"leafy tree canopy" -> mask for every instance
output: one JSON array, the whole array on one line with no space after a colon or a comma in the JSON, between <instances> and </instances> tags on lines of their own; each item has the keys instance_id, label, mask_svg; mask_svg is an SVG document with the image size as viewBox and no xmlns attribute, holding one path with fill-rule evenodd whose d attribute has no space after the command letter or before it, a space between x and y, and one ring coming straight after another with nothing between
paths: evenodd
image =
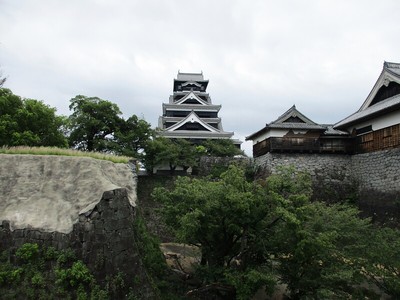
<instances>
[{"instance_id":1,"label":"leafy tree canopy","mask_svg":"<svg viewBox=\"0 0 400 300\"><path fill-rule=\"evenodd\" d=\"M202 257L198 275L207 286L230 285L235 289L237 299L249 299L261 285L272 289L276 280L287 285L288 291L292 299L332 299L377 297L374 290L365 288L365 283L369 282L379 286L381 290L396 298L399 296L400 285L398 248L400 244L399 230L373 227L369 219L360 219L357 208L341 204L329 205L318 202L310 202L311 192L311 180L309 175L297 172L292 168L282 168L278 174L270 176L266 181L252 182L247 181L243 171L233 165L217 179L210 180L206 178L194 179L186 177L178 178L174 189L156 188L153 193L154 198L164 204L163 212L167 224L173 228L181 241L198 246L201 250Z\"/></svg>"},{"instance_id":2,"label":"leafy tree canopy","mask_svg":"<svg viewBox=\"0 0 400 300\"><path fill-rule=\"evenodd\" d=\"M5 146L18 146L22 145L29 146L48 146L67 147L67 142L62 130L65 120L64 118L55 114L56 109L52 108L40 101L33 99L24 99L12 93L10 89L0 88L0 145Z\"/></svg>"},{"instance_id":3,"label":"leafy tree canopy","mask_svg":"<svg viewBox=\"0 0 400 300\"><path fill-rule=\"evenodd\" d=\"M232 157L236 155L244 155L244 152L237 147L230 139L209 139L200 144L206 148L206 154L210 156L223 157Z\"/></svg>"},{"instance_id":4,"label":"leafy tree canopy","mask_svg":"<svg viewBox=\"0 0 400 300\"><path fill-rule=\"evenodd\" d=\"M167 223L175 230L177 235L183 242L199 246L202 254L201 260L205 279L211 282L219 281L242 285L245 278L251 279L251 283L242 291L244 299L258 287L265 284L269 286L273 280L268 274L267 267L254 261L244 259L244 256L251 256L255 239L260 237L262 231L269 223L271 208L268 204L262 187L256 183L246 181L244 171L232 165L227 172L223 173L219 181L210 181L206 178L192 179L185 177L179 177L174 190L168 191L164 188L155 189L153 194L155 198L164 203L164 211ZM229 267L241 257L241 272L237 273L234 268ZM256 279L249 274L264 274Z\"/></svg>"},{"instance_id":5,"label":"leafy tree canopy","mask_svg":"<svg viewBox=\"0 0 400 300\"><path fill-rule=\"evenodd\" d=\"M103 100L97 97L88 97L81 95L79 95L71 99L71 103L69 107L73 112L69 118L69 124L71 132L69 137L70 145L78 149L89 151L102 151L107 149L107 137L115 132L120 125L121 121L120 115L122 114L117 105L106 100Z\"/></svg>"},{"instance_id":6,"label":"leafy tree canopy","mask_svg":"<svg viewBox=\"0 0 400 300\"><path fill-rule=\"evenodd\" d=\"M143 151L145 147L148 140L154 136L154 130L151 129L151 125L143 119L138 118L136 115L133 115L126 120L127 121L123 120L114 135L114 149L116 153L127 156L136 157Z\"/></svg>"},{"instance_id":7,"label":"leafy tree canopy","mask_svg":"<svg viewBox=\"0 0 400 300\"><path fill-rule=\"evenodd\" d=\"M157 137L153 139L148 141L145 146L145 155L143 159L146 168L150 173L154 167L164 164L168 164L171 171L173 173L177 166L181 166L185 171L190 167L197 166L200 153L198 150L199 149L189 142L183 139L172 139L161 137Z\"/></svg>"},{"instance_id":8,"label":"leafy tree canopy","mask_svg":"<svg viewBox=\"0 0 400 300\"><path fill-rule=\"evenodd\" d=\"M126 120L122 118L122 114L119 108L115 103L95 97L88 97L79 95L71 99L70 110L74 111L69 117L69 124L70 132L69 141L71 146L86 151L93 151L112 152L129 156L138 156L138 152L142 150L147 141L153 134L150 124L134 115Z\"/></svg>"},{"instance_id":9,"label":"leafy tree canopy","mask_svg":"<svg viewBox=\"0 0 400 300\"><path fill-rule=\"evenodd\" d=\"M0 72L0 88L3 86L7 79L7 77L4 77L1 71Z\"/></svg>"},{"instance_id":10,"label":"leafy tree canopy","mask_svg":"<svg viewBox=\"0 0 400 300\"><path fill-rule=\"evenodd\" d=\"M158 137L148 141L145 145L145 152L144 163L147 170L151 172L155 166L163 164L168 164L172 174L177 166L181 166L185 171L190 167L194 167L198 165L200 157L205 155L221 157L232 157L236 155L242 155L245 153L235 146L231 140L207 140L199 145L191 143L190 141L183 139L171 139L158 136Z\"/></svg>"}]
</instances>

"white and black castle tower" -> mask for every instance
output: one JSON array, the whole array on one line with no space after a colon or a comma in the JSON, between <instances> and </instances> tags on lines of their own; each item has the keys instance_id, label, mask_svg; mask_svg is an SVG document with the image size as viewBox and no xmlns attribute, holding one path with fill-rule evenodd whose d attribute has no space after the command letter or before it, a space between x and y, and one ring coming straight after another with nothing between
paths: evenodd
<instances>
[{"instance_id":1,"label":"white and black castle tower","mask_svg":"<svg viewBox=\"0 0 400 300\"><path fill-rule=\"evenodd\" d=\"M218 115L222 105L213 105L207 90L208 80L204 80L203 73L184 73L178 72L177 79L174 79L173 88L173 93L169 98L169 102L162 104L163 113L159 118L159 122L158 126L161 130L160 135L164 137L174 139L181 138L189 140L193 143L197 143L209 139L231 139L234 133L223 130L221 119ZM238 146L240 146L240 141L236 140L231 140Z\"/></svg>"}]
</instances>

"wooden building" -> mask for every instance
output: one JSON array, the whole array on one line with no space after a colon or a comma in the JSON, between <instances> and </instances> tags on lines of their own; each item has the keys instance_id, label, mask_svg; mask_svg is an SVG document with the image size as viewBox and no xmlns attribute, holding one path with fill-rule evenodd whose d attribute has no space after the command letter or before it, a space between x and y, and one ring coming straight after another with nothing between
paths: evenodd
<instances>
[{"instance_id":1,"label":"wooden building","mask_svg":"<svg viewBox=\"0 0 400 300\"><path fill-rule=\"evenodd\" d=\"M333 128L333 125L329 125L317 124L297 110L294 105L276 120L268 124L260 130L246 137L246 140L253 140L253 156L256 157L263 155L269 152L295 152L318 153L349 153L351 150L351 141L348 133Z\"/></svg>"},{"instance_id":2,"label":"wooden building","mask_svg":"<svg viewBox=\"0 0 400 300\"><path fill-rule=\"evenodd\" d=\"M375 151L400 147L400 64L396 63L384 62L383 69L380 75L368 96L358 111L334 125L334 129L346 131L354 137L354 148L356 153L362 153Z\"/></svg>"}]
</instances>

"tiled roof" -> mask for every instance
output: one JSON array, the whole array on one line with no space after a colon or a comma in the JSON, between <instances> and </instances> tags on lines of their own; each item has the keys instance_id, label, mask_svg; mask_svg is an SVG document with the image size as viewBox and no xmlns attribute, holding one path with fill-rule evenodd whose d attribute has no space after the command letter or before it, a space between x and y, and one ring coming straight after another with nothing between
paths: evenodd
<instances>
[{"instance_id":1,"label":"tiled roof","mask_svg":"<svg viewBox=\"0 0 400 300\"><path fill-rule=\"evenodd\" d=\"M281 123L269 124L265 127L269 128L286 129L297 129L318 130L322 130L326 129L322 126L317 124L311 124L296 122L298 123Z\"/></svg>"},{"instance_id":2,"label":"tiled roof","mask_svg":"<svg viewBox=\"0 0 400 300\"><path fill-rule=\"evenodd\" d=\"M259 135L267 131L272 128L277 129L286 129L291 130L289 129L306 130L319 130L323 131L327 128L314 122L301 113L297 110L295 105L294 105L278 118L274 121L268 124L263 128L256 132L246 137L246 140L250 140ZM290 118L297 118L303 122L290 121L289 122Z\"/></svg>"},{"instance_id":3,"label":"tiled roof","mask_svg":"<svg viewBox=\"0 0 400 300\"><path fill-rule=\"evenodd\" d=\"M326 128L326 131L322 134L325 135L330 135L328 136L335 135L348 135L350 134L344 131L338 130L333 128L334 125L330 124L322 124L320 125Z\"/></svg>"},{"instance_id":4,"label":"tiled roof","mask_svg":"<svg viewBox=\"0 0 400 300\"><path fill-rule=\"evenodd\" d=\"M281 123L287 120L288 118L293 117L298 117L301 119L306 123L311 124L317 124L311 120L297 110L295 105L294 104L291 108L284 113L277 119L266 125L270 125L276 123Z\"/></svg>"},{"instance_id":5,"label":"tiled roof","mask_svg":"<svg viewBox=\"0 0 400 300\"><path fill-rule=\"evenodd\" d=\"M177 80L184 81L203 81L204 79L203 74L201 73L182 73L178 72L177 79Z\"/></svg>"},{"instance_id":6,"label":"tiled roof","mask_svg":"<svg viewBox=\"0 0 400 300\"><path fill-rule=\"evenodd\" d=\"M343 128L363 119L368 119L380 114L385 111L390 110L396 107L400 107L400 95L396 95L384 100L363 110L357 112L353 114L339 122L334 125L334 128Z\"/></svg>"},{"instance_id":7,"label":"tiled roof","mask_svg":"<svg viewBox=\"0 0 400 300\"><path fill-rule=\"evenodd\" d=\"M398 75L400 75L400 65L399 63L385 62L384 63L384 68L385 68L390 71Z\"/></svg>"},{"instance_id":8,"label":"tiled roof","mask_svg":"<svg viewBox=\"0 0 400 300\"><path fill-rule=\"evenodd\" d=\"M295 105L292 106L292 107L279 117L279 118L272 122L266 125L267 128L271 128L294 129L310 129L321 130L326 129L320 125L319 125L308 118L297 110ZM289 121L287 120L293 117L296 118L302 121L303 122Z\"/></svg>"}]
</instances>

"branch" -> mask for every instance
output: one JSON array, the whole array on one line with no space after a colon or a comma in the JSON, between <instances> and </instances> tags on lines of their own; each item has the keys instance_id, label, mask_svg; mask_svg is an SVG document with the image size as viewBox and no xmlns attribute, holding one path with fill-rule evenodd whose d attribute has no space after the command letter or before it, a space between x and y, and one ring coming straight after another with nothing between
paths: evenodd
<instances>
[{"instance_id":1,"label":"branch","mask_svg":"<svg viewBox=\"0 0 400 300\"><path fill-rule=\"evenodd\" d=\"M219 283L213 283L199 288L188 291L186 294L187 297L195 297L199 295L208 293L209 292L214 292L228 294L233 296L236 294L236 290L233 286Z\"/></svg>"},{"instance_id":2,"label":"branch","mask_svg":"<svg viewBox=\"0 0 400 300\"><path fill-rule=\"evenodd\" d=\"M276 219L266 226L268 229L273 227L278 221L282 219L283 220L282 216L277 217Z\"/></svg>"}]
</instances>

